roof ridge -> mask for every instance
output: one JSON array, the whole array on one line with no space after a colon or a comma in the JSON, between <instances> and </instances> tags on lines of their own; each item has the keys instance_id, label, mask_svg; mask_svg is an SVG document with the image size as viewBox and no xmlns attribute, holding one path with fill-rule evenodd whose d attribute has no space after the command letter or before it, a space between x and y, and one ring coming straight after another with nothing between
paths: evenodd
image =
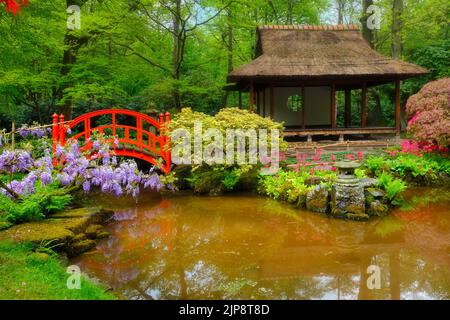
<instances>
[{"instance_id":1,"label":"roof ridge","mask_svg":"<svg viewBox=\"0 0 450 320\"><path fill-rule=\"evenodd\" d=\"M267 25L259 26L257 30L303 30L322 31L326 30L337 31L355 31L360 30L359 25L355 24L340 24L336 25Z\"/></svg>"}]
</instances>

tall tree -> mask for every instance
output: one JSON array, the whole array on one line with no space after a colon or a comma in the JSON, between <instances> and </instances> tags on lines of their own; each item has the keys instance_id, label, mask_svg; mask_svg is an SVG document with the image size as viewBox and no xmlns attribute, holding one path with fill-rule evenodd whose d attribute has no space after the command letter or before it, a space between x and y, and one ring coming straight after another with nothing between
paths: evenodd
<instances>
[{"instance_id":1,"label":"tall tree","mask_svg":"<svg viewBox=\"0 0 450 320\"><path fill-rule=\"evenodd\" d=\"M361 20L362 30L362 34L365 40L370 44L373 49L374 45L374 30L368 26L368 22L369 16L372 14L368 13L368 9L372 4L373 6L373 0L362 0L362 13Z\"/></svg>"},{"instance_id":2,"label":"tall tree","mask_svg":"<svg viewBox=\"0 0 450 320\"><path fill-rule=\"evenodd\" d=\"M337 0L337 4L338 18L338 24L343 24L344 19L345 1L346 0Z\"/></svg>"},{"instance_id":3,"label":"tall tree","mask_svg":"<svg viewBox=\"0 0 450 320\"><path fill-rule=\"evenodd\" d=\"M212 14L202 19L204 11L200 13L197 7L197 1L193 0L182 1L180 0L158 0L156 3L152 1L150 2L143 0L136 0L138 10L144 13L151 23L155 23L163 30L172 36L172 48L171 75L174 82L172 93L174 105L178 111L181 107L180 83L182 66L185 58L185 53L187 41L201 25L205 25L221 14L224 10L228 8L233 1L231 0L227 1ZM136 55L149 62L143 55L136 52L137 51L129 46L127 47L134 51ZM164 16L170 16L171 24L164 22ZM160 68L167 69L163 64L158 64Z\"/></svg>"},{"instance_id":4,"label":"tall tree","mask_svg":"<svg viewBox=\"0 0 450 320\"><path fill-rule=\"evenodd\" d=\"M403 0L393 0L392 11L392 44L391 48L392 56L397 59L401 58L403 45L402 42L402 38L401 34L402 30L402 20L403 4Z\"/></svg>"},{"instance_id":5,"label":"tall tree","mask_svg":"<svg viewBox=\"0 0 450 320\"><path fill-rule=\"evenodd\" d=\"M228 8L227 11L226 33L226 37L227 55L227 71L228 73L232 72L234 68L233 65L233 40L234 42L233 33L233 24L232 20L233 16L231 8ZM223 106L227 106L228 102L229 92L227 89L224 94L224 101Z\"/></svg>"},{"instance_id":6,"label":"tall tree","mask_svg":"<svg viewBox=\"0 0 450 320\"><path fill-rule=\"evenodd\" d=\"M79 49L88 42L89 37L85 35L86 36L81 36L77 34L73 30L67 29L64 39L64 50L62 62L61 72L62 78L67 77L74 63L76 62ZM72 100L68 98L64 100L62 107L62 112L67 120L72 118L73 109ZM66 0L66 8L75 5L81 8L88 0ZM71 86L70 82L65 82L61 88L61 92L65 90Z\"/></svg>"},{"instance_id":7,"label":"tall tree","mask_svg":"<svg viewBox=\"0 0 450 320\"><path fill-rule=\"evenodd\" d=\"M287 24L292 25L293 23L293 2L295 1L291 0L287 0L287 14L286 21L287 19Z\"/></svg>"}]
</instances>

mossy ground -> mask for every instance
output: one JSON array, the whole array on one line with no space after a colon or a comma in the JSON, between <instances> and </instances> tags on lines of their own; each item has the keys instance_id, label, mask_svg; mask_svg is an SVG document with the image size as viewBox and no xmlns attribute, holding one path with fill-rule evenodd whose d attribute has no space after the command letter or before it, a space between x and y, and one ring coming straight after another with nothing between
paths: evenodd
<instances>
[{"instance_id":1,"label":"mossy ground","mask_svg":"<svg viewBox=\"0 0 450 320\"><path fill-rule=\"evenodd\" d=\"M105 292L106 288L92 281L85 277L82 277L81 284L81 288L72 290L68 289L66 283L69 276L65 269L58 260L56 256L33 252L31 244L19 244L8 241L0 241L0 299L41 300L106 300L117 299L114 295L108 292Z\"/></svg>"}]
</instances>

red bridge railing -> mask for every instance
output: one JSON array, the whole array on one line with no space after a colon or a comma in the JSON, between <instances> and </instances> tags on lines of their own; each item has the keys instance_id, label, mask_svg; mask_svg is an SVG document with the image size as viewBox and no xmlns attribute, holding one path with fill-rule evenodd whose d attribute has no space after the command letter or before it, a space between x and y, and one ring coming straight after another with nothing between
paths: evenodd
<instances>
[{"instance_id":1,"label":"red bridge railing","mask_svg":"<svg viewBox=\"0 0 450 320\"><path fill-rule=\"evenodd\" d=\"M168 124L170 123L170 113L160 114L158 120L146 115L132 110L116 109L107 109L92 112L82 115L70 121L65 122L64 115L53 114L52 136L53 152L55 152L58 144L64 146L67 140L83 140L84 144L81 150L91 150L93 145L89 138L97 131L100 135L107 134L105 142L112 145L115 155L141 159L155 165L160 165L161 169L164 173L170 173L171 159L169 144ZM101 116L111 116L111 123L95 126L92 120ZM135 126L126 124L120 124L118 120L118 116L127 116L135 119ZM159 158L163 160L162 167L157 158ZM118 146L113 142L116 138L118 141ZM67 132L76 132L70 134Z\"/></svg>"}]
</instances>

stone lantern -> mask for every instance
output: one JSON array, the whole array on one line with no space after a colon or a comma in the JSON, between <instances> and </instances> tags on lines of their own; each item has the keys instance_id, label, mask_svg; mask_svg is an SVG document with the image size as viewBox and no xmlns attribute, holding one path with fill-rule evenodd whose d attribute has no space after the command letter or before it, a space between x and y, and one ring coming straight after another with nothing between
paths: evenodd
<instances>
[{"instance_id":1,"label":"stone lantern","mask_svg":"<svg viewBox=\"0 0 450 320\"><path fill-rule=\"evenodd\" d=\"M346 160L344 161L337 162L333 165L337 168L338 172L338 176L335 182L342 185L354 185L358 184L359 181L354 174L356 168L360 167L361 165L360 163L352 161Z\"/></svg>"},{"instance_id":2,"label":"stone lantern","mask_svg":"<svg viewBox=\"0 0 450 320\"><path fill-rule=\"evenodd\" d=\"M331 214L336 217L358 220L367 220L368 216L365 212L365 201L364 188L354 174L355 169L362 165L359 163L347 160L335 163L334 165L338 170L338 175L332 187L331 198Z\"/></svg>"}]
</instances>

